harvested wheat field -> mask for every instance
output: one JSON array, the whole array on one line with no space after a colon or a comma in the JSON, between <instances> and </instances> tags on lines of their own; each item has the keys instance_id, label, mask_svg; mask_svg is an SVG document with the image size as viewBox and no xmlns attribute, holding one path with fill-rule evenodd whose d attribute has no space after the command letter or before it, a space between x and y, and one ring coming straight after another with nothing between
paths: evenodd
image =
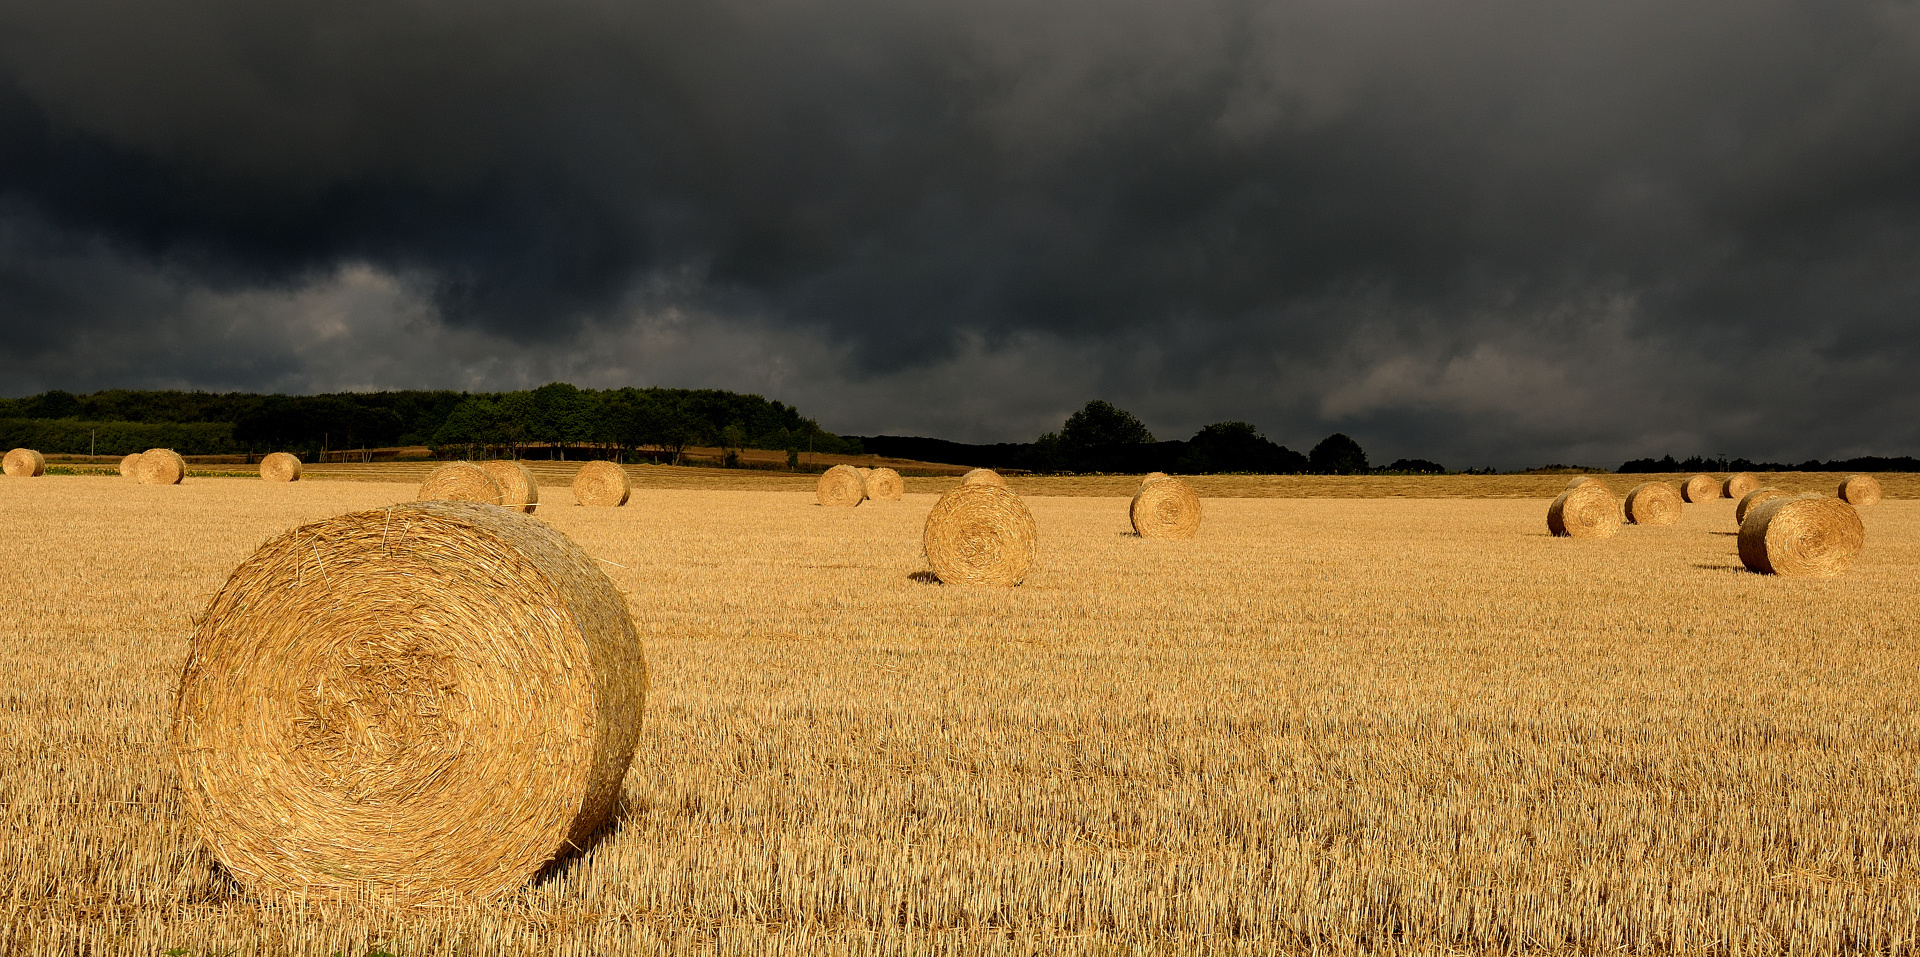
<instances>
[{"instance_id":1,"label":"harvested wheat field","mask_svg":"<svg viewBox=\"0 0 1920 957\"><path fill-rule=\"evenodd\" d=\"M1671 527L1622 526L1611 539L1555 539L1540 520L1564 475L1487 486L1513 498L1260 498L1260 483L1194 478L1207 518L1193 540L1157 541L1131 535L1125 488L1011 477L1037 523L1035 563L1020 587L941 586L925 574L922 534L937 480L910 478L904 501L848 510L816 506L809 476L770 490L649 488L645 508L576 508L564 486L546 489L538 516L600 560L630 601L654 681L615 827L504 902L423 910L255 901L238 892L188 825L164 742L192 623L236 566L264 542L303 522L411 499L420 480L337 482L315 466L292 486L212 477L173 487L69 474L0 485L11 555L0 580L0 954L521 954L1868 953L1913 951L1920 936L1920 653L1920 510L1910 477L1881 476L1890 499L1860 512L1867 546L1837 579L1785 579L1742 569L1728 499L1689 504ZM1455 494L1464 486L1382 479L1375 492ZM1830 493L1837 478L1785 476L1767 484Z\"/></svg>"}]
</instances>

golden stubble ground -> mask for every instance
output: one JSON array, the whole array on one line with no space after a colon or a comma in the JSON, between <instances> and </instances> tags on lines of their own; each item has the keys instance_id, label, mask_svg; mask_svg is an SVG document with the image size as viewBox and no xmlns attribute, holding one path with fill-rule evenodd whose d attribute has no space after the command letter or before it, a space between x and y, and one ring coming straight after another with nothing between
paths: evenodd
<instances>
[{"instance_id":1,"label":"golden stubble ground","mask_svg":"<svg viewBox=\"0 0 1920 957\"><path fill-rule=\"evenodd\" d=\"M1836 581L1781 580L1743 572L1735 555L1731 500L1688 506L1681 524L1577 542L1545 534L1546 500L1211 498L1196 540L1146 541L1129 535L1123 496L1029 496L1041 534L1036 572L1016 590L961 589L924 582L919 534L933 495L827 510L804 491L645 489L618 510L575 507L564 488L545 488L539 514L601 559L633 603L655 682L618 826L521 895L483 908L414 912L259 903L232 886L182 820L164 730L194 614L255 546L301 521L412 498L410 484L203 479L159 489L116 478L0 480L7 554L0 591L0 954L396 954L1561 952L1864 953L1920 948L1920 660L1913 588L1920 565L1920 502L1893 500L1862 511L1869 543L1857 567Z\"/></svg>"}]
</instances>

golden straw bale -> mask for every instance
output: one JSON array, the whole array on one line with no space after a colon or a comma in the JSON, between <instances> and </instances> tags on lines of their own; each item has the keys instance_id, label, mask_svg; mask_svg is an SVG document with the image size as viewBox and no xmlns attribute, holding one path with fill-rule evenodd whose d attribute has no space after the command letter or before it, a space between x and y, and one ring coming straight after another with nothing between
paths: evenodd
<instances>
[{"instance_id":1,"label":"golden straw bale","mask_svg":"<svg viewBox=\"0 0 1920 957\"><path fill-rule=\"evenodd\" d=\"M1882 488L1875 478L1867 475L1856 474L1850 476L1841 483L1838 489L1838 496L1850 504L1857 506L1875 505L1882 500Z\"/></svg>"},{"instance_id":2,"label":"golden straw bale","mask_svg":"<svg viewBox=\"0 0 1920 957\"><path fill-rule=\"evenodd\" d=\"M825 506L844 507L857 507L867 496L865 483L857 468L845 464L834 466L823 473L816 485L816 495L818 503Z\"/></svg>"},{"instance_id":3,"label":"golden straw bale","mask_svg":"<svg viewBox=\"0 0 1920 957\"><path fill-rule=\"evenodd\" d=\"M1570 479L1565 487L1569 489L1577 487L1583 484L1600 481L1591 475L1577 475Z\"/></svg>"},{"instance_id":4,"label":"golden straw bale","mask_svg":"<svg viewBox=\"0 0 1920 957\"><path fill-rule=\"evenodd\" d=\"M264 545L236 569L197 622L173 711L170 742L186 817L227 871L248 890L269 900L344 899L414 904L495 898L518 889L557 855L582 844L609 820L637 743L647 689L644 654L624 597L594 560L564 535L529 516L477 502L420 501L329 518L297 528Z\"/></svg>"},{"instance_id":5,"label":"golden straw bale","mask_svg":"<svg viewBox=\"0 0 1920 957\"><path fill-rule=\"evenodd\" d=\"M501 492L500 506L526 513L534 513L538 502L538 488L537 481L529 469L518 461L493 460L480 463L481 467L496 482Z\"/></svg>"},{"instance_id":6,"label":"golden straw bale","mask_svg":"<svg viewBox=\"0 0 1920 957\"><path fill-rule=\"evenodd\" d=\"M985 484L964 484L945 493L929 514L924 533L925 554L935 576L943 583L1006 586L1020 585L1033 565L1036 527L1029 509L1017 495L1002 486Z\"/></svg>"},{"instance_id":7,"label":"golden straw bale","mask_svg":"<svg viewBox=\"0 0 1920 957\"><path fill-rule=\"evenodd\" d=\"M1757 476L1750 472L1741 472L1730 476L1723 482L1723 493L1724 497L1736 500L1742 499L1750 492L1760 487L1760 482Z\"/></svg>"},{"instance_id":8,"label":"golden straw bale","mask_svg":"<svg viewBox=\"0 0 1920 957\"><path fill-rule=\"evenodd\" d=\"M1680 494L1669 484L1662 482L1649 482L1640 484L1630 491L1625 500L1624 509L1627 521L1640 526L1663 526L1675 524L1681 516L1683 503Z\"/></svg>"},{"instance_id":9,"label":"golden straw bale","mask_svg":"<svg viewBox=\"0 0 1920 957\"><path fill-rule=\"evenodd\" d=\"M1133 528L1142 538L1192 538L1203 519L1200 499L1184 481L1169 477L1143 485L1135 494L1130 504L1130 517Z\"/></svg>"},{"instance_id":10,"label":"golden straw bale","mask_svg":"<svg viewBox=\"0 0 1920 957\"><path fill-rule=\"evenodd\" d=\"M1005 487L1006 483L1003 477L993 470L984 468L975 468L964 474L962 478L962 485L982 484L1001 487Z\"/></svg>"},{"instance_id":11,"label":"golden straw bale","mask_svg":"<svg viewBox=\"0 0 1920 957\"><path fill-rule=\"evenodd\" d=\"M1721 497L1723 489L1722 483L1705 474L1697 474L1687 479L1680 489L1684 500L1689 503L1699 503Z\"/></svg>"},{"instance_id":12,"label":"golden straw bale","mask_svg":"<svg viewBox=\"0 0 1920 957\"><path fill-rule=\"evenodd\" d=\"M1790 493L1774 488L1759 488L1745 494L1736 505L1735 514L1736 523L1743 523L1746 516L1754 507L1761 503L1772 499L1790 497Z\"/></svg>"},{"instance_id":13,"label":"golden straw bale","mask_svg":"<svg viewBox=\"0 0 1920 957\"><path fill-rule=\"evenodd\" d=\"M157 448L141 453L135 465L136 476L142 484L155 485L171 485L180 483L186 475L186 464L183 457L173 450Z\"/></svg>"},{"instance_id":14,"label":"golden straw bale","mask_svg":"<svg viewBox=\"0 0 1920 957\"><path fill-rule=\"evenodd\" d=\"M1738 537L1738 551L1743 564L1752 571L1787 576L1830 577L1843 573L1856 560L1864 544L1864 528L1854 507L1843 500L1816 495L1804 495L1767 500L1750 509L1742 522Z\"/></svg>"},{"instance_id":15,"label":"golden straw bale","mask_svg":"<svg viewBox=\"0 0 1920 957\"><path fill-rule=\"evenodd\" d=\"M299 481L302 475L302 464L299 458L287 452L276 452L266 455L261 461L259 467L260 474L263 480L277 482L290 482Z\"/></svg>"},{"instance_id":16,"label":"golden straw bale","mask_svg":"<svg viewBox=\"0 0 1920 957\"><path fill-rule=\"evenodd\" d=\"M622 466L610 461L598 460L587 463L576 474L572 484L572 491L577 501L583 505L611 507L624 505L628 501L631 491L631 485L627 474Z\"/></svg>"},{"instance_id":17,"label":"golden straw bale","mask_svg":"<svg viewBox=\"0 0 1920 957\"><path fill-rule=\"evenodd\" d=\"M499 505L501 498L501 489L488 473L475 463L462 461L444 464L431 471L424 480L417 493L418 501L465 501Z\"/></svg>"},{"instance_id":18,"label":"golden straw bale","mask_svg":"<svg viewBox=\"0 0 1920 957\"><path fill-rule=\"evenodd\" d=\"M897 501L901 499L904 491L904 481L896 470L884 467L871 469L864 479L865 494L867 498L879 501Z\"/></svg>"},{"instance_id":19,"label":"golden straw bale","mask_svg":"<svg viewBox=\"0 0 1920 957\"><path fill-rule=\"evenodd\" d=\"M137 478L138 474L137 466L142 453L132 453L122 458L119 467L119 474L124 477Z\"/></svg>"},{"instance_id":20,"label":"golden straw bale","mask_svg":"<svg viewBox=\"0 0 1920 957\"><path fill-rule=\"evenodd\" d=\"M1143 476L1140 483L1143 486L1170 477L1167 473L1155 471Z\"/></svg>"},{"instance_id":21,"label":"golden straw bale","mask_svg":"<svg viewBox=\"0 0 1920 957\"><path fill-rule=\"evenodd\" d=\"M44 457L39 451L23 448L15 448L8 452L0 463L0 470L8 477L32 477L44 475L46 467Z\"/></svg>"},{"instance_id":22,"label":"golden straw bale","mask_svg":"<svg viewBox=\"0 0 1920 957\"><path fill-rule=\"evenodd\" d=\"M1621 504L1604 485L1597 482L1589 482L1568 489L1560 494L1550 506L1547 518L1548 529L1556 536L1604 538L1613 536L1619 528L1622 512Z\"/></svg>"}]
</instances>

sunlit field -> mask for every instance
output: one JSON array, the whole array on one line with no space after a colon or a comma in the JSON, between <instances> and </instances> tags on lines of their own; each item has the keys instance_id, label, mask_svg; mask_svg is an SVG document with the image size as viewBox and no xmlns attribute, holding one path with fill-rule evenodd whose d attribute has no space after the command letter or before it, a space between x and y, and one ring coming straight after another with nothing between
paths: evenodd
<instances>
[{"instance_id":1,"label":"sunlit field","mask_svg":"<svg viewBox=\"0 0 1920 957\"><path fill-rule=\"evenodd\" d=\"M1889 501L1862 510L1868 546L1852 571L1834 580L1771 579L1740 568L1730 500L1687 506L1681 523L1589 541L1550 538L1543 516L1567 477L1195 478L1207 515L1194 541L1141 540L1126 524L1131 477L1014 478L1040 528L1036 571L1017 589L943 587L922 573L921 524L946 478L909 478L905 500L832 510L814 504L810 477L745 474L702 479L637 466L633 500L616 510L575 506L560 465L541 466L542 517L597 556L630 600L654 674L644 731L615 827L520 894L483 907L407 911L258 902L227 879L182 819L165 729L194 617L237 564L268 538L309 519L412 499L417 475L312 476L289 486L242 478L193 478L174 488L90 475L0 480L7 556L0 580L0 954L253 954L984 953L1876 953L1920 950L1920 501L1914 476L1882 476ZM1786 474L1769 483L1830 493L1839 476ZM1604 476L1617 495L1644 478Z\"/></svg>"}]
</instances>

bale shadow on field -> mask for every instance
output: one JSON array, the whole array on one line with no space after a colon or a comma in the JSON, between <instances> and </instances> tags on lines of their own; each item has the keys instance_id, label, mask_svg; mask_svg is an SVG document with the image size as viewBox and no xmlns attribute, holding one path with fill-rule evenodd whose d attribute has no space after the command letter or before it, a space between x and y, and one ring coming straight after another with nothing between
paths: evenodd
<instances>
[{"instance_id":1,"label":"bale shadow on field","mask_svg":"<svg viewBox=\"0 0 1920 957\"><path fill-rule=\"evenodd\" d=\"M562 852L536 872L528 883L529 888L541 887L551 881L563 878L582 865L589 852L624 830L627 821L637 815L630 806L626 796L622 794L616 801L613 812L605 825L595 831L581 843L570 847Z\"/></svg>"},{"instance_id":2,"label":"bale shadow on field","mask_svg":"<svg viewBox=\"0 0 1920 957\"><path fill-rule=\"evenodd\" d=\"M907 576L908 580L921 584L939 585L943 583L934 571L926 570L911 573Z\"/></svg>"}]
</instances>

